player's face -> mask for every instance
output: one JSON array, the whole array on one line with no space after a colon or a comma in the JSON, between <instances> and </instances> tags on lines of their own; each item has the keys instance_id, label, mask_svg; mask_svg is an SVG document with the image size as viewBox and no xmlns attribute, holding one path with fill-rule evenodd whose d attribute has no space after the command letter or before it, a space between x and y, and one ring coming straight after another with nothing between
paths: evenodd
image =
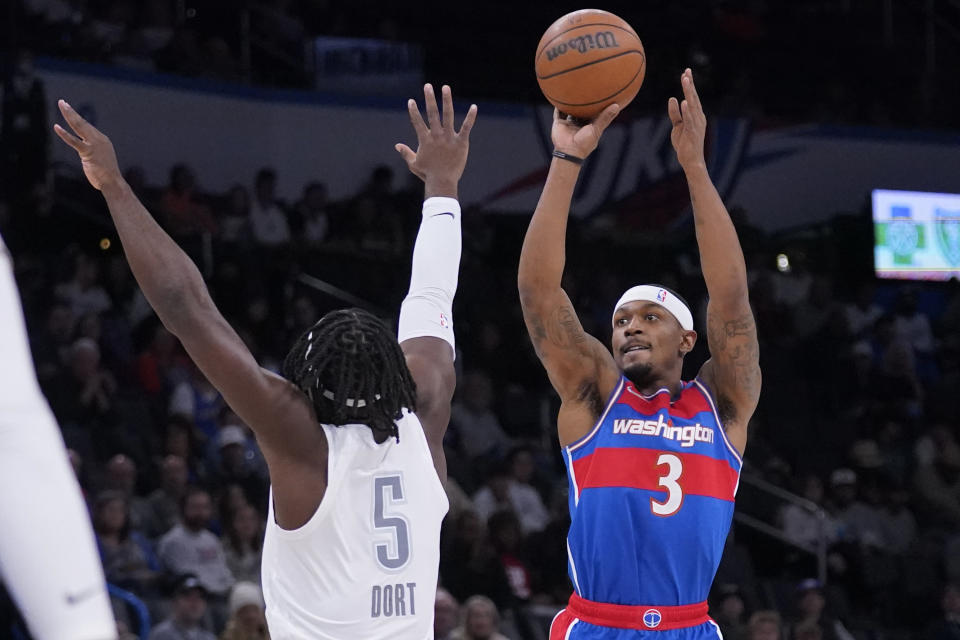
<instances>
[{"instance_id":1,"label":"player's face","mask_svg":"<svg viewBox=\"0 0 960 640\"><path fill-rule=\"evenodd\" d=\"M646 378L670 368L692 348L696 333L683 330L676 318L662 306L651 302L637 301L624 304L616 311L613 322L612 349L616 363L632 381Z\"/></svg>"}]
</instances>

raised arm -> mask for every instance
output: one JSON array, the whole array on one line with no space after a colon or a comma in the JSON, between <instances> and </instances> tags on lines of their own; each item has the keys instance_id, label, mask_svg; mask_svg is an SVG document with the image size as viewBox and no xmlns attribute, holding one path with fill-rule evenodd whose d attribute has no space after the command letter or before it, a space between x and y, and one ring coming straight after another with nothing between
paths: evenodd
<instances>
[{"instance_id":1,"label":"raised arm","mask_svg":"<svg viewBox=\"0 0 960 640\"><path fill-rule=\"evenodd\" d=\"M690 193L703 275L708 289L707 334L711 358L701 367L700 376L715 393L720 414L732 443L743 453L747 439L747 425L757 405L761 384L758 341L755 321L749 302L745 261L736 231L727 211L708 174L704 156L704 141L707 121L694 84L691 70L687 68L681 77L684 99L679 105L675 97L668 100L668 114L673 125L671 137L680 164L686 176Z\"/></svg>"},{"instance_id":2,"label":"raised arm","mask_svg":"<svg viewBox=\"0 0 960 640\"><path fill-rule=\"evenodd\" d=\"M519 295L525 322L536 352L562 402L558 424L561 443L566 444L579 438L590 429L602 410L602 403L617 383L620 375L612 356L604 345L584 331L570 300L561 285L565 262L565 236L571 202L582 162L596 147L603 132L620 110L617 105L611 105L590 124L580 126L555 111L552 134L555 151L543 191L527 231L521 251L518 274Z\"/></svg>"},{"instance_id":3,"label":"raised arm","mask_svg":"<svg viewBox=\"0 0 960 640\"><path fill-rule=\"evenodd\" d=\"M75 135L55 124L55 132L79 154L86 177L104 196L132 271L145 296L167 329L177 336L192 359L238 415L253 429L268 461L273 462L279 457L307 462L312 466L325 445L305 396L284 379L260 367L242 341L216 308L197 268L189 258L161 228L123 180L112 144L108 138L61 100L58 106Z\"/></svg>"},{"instance_id":4,"label":"raised arm","mask_svg":"<svg viewBox=\"0 0 960 640\"><path fill-rule=\"evenodd\" d=\"M432 85L426 84L424 90L427 124L423 119L414 100L408 100L408 111L419 143L416 153L405 144L397 144L396 148L414 174L425 182L425 195L422 219L413 254L410 289L401 307L398 338L417 387L417 415L423 426L438 475L446 480L446 464L442 442L450 417L450 406L456 382L454 364L455 350L452 305L457 286L461 247L461 213L458 201L458 183L465 167L469 148L469 135L476 118L477 106L471 105L459 131L454 129L454 111L450 86L442 86L443 115L441 119Z\"/></svg>"}]
</instances>

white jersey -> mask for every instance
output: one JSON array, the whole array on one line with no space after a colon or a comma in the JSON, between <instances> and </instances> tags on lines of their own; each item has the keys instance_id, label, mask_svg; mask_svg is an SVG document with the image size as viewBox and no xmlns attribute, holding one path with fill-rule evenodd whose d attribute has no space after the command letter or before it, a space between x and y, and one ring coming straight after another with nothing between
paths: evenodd
<instances>
[{"instance_id":1,"label":"white jersey","mask_svg":"<svg viewBox=\"0 0 960 640\"><path fill-rule=\"evenodd\" d=\"M62 437L36 380L10 259L0 237L0 577L22 613L33 636L40 640L104 640L116 637L116 628L88 514L78 483L68 460Z\"/></svg>"},{"instance_id":2,"label":"white jersey","mask_svg":"<svg viewBox=\"0 0 960 640\"><path fill-rule=\"evenodd\" d=\"M370 428L364 425L322 426L328 442L328 486L319 508L305 525L295 530L281 529L274 520L272 492L262 557L262 579L268 625L273 640L374 640L378 639L419 640L433 638L434 602L438 578L440 525L448 509L448 499L435 470L421 423L413 413L407 413L398 421L399 443L393 437L380 444L375 443Z\"/></svg>"}]
</instances>

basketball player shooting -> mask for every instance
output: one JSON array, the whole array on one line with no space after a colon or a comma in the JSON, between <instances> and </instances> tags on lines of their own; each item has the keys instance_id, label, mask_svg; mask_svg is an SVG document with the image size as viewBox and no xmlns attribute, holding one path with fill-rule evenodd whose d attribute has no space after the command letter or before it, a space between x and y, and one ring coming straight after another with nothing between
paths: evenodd
<instances>
[{"instance_id":1,"label":"basketball player shooting","mask_svg":"<svg viewBox=\"0 0 960 640\"><path fill-rule=\"evenodd\" d=\"M117 636L105 580L90 521L78 482L70 465L60 431L36 380L10 256L0 237L0 351L3 355L0 391L0 577L17 605L33 637L39 640L108 640Z\"/></svg>"},{"instance_id":2,"label":"basketball player shooting","mask_svg":"<svg viewBox=\"0 0 960 640\"><path fill-rule=\"evenodd\" d=\"M720 560L732 517L748 423L757 403L761 381L755 323L749 304L745 263L734 226L707 172L704 155L706 121L690 69L681 76L684 101L668 100L672 143L690 191L703 274L708 289L707 336L711 356L693 381L681 380L682 361L697 339L690 308L675 292L654 283L629 288L612 309L612 352L584 331L561 284L567 218L582 159L589 155L620 108L613 104L584 127L555 113L552 135L555 151L543 192L528 229L520 258L518 284L525 321L537 353L562 401L557 424L569 478L571 522L568 538L568 571L575 589L567 606L553 622L550 639L637 638L650 629L684 639L719 637L718 627L708 618L707 596Z\"/></svg>"},{"instance_id":3,"label":"basketball player shooting","mask_svg":"<svg viewBox=\"0 0 960 640\"><path fill-rule=\"evenodd\" d=\"M111 142L63 101L58 104L73 134L56 125L56 133L78 152L88 181L103 193L135 277L155 312L233 409L253 430L269 466L272 487L262 567L267 619L273 639L426 638L432 633L433 605L438 575L440 525L449 505L442 485L447 471L442 445L455 384L452 310L461 253L461 222L456 190L467 160L470 131L476 119L476 105L471 107L457 132L450 87L442 88L442 119L432 85L425 85L426 123L413 99L407 105L418 143L417 151L398 143L397 150L426 187L423 215L413 255L411 285L400 311L398 339L379 318L357 308L330 312L300 337L284 361L284 378L260 367L213 303L197 268L153 219L122 178Z\"/></svg>"}]
</instances>

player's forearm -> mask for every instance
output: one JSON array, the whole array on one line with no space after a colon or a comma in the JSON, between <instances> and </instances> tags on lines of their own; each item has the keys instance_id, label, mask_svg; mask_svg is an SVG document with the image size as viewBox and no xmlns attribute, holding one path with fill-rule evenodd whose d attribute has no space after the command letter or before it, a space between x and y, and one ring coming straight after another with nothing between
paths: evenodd
<instances>
[{"instance_id":1,"label":"player's forearm","mask_svg":"<svg viewBox=\"0 0 960 640\"><path fill-rule=\"evenodd\" d=\"M102 190L132 272L149 303L166 327L175 334L182 329L184 320L203 301L209 299L202 277L192 261L158 224L123 179L103 186Z\"/></svg>"},{"instance_id":2,"label":"player's forearm","mask_svg":"<svg viewBox=\"0 0 960 640\"><path fill-rule=\"evenodd\" d=\"M716 303L739 302L747 298L747 277L744 258L734 225L705 167L699 166L686 171L686 175L694 214L695 228L701 261L702 270L710 299Z\"/></svg>"},{"instance_id":3,"label":"player's forearm","mask_svg":"<svg viewBox=\"0 0 960 640\"><path fill-rule=\"evenodd\" d=\"M543 191L530 223L523 243L518 270L518 284L522 304L534 303L539 293L560 289L565 262L565 242L568 217L574 191L579 173L579 166L568 161L553 158Z\"/></svg>"}]
</instances>

